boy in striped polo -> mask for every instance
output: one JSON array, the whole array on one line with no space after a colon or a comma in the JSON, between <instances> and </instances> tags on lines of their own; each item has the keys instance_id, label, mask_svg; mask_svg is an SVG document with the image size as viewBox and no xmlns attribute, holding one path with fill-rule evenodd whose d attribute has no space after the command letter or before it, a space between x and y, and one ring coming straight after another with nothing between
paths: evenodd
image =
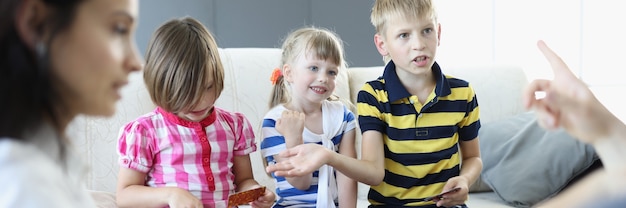
<instances>
[{"instance_id":1,"label":"boy in striped polo","mask_svg":"<svg viewBox=\"0 0 626 208\"><path fill-rule=\"evenodd\" d=\"M468 188L478 177L482 168L478 138L478 131L480 127L478 102L471 86L464 80L443 74L441 68L435 61L436 53L440 38L440 28L432 0L377 0L372 10L371 20L376 29L374 40L377 49L387 62L383 75L377 79L366 83L358 94L357 105L360 127L363 134L363 145L384 146L385 170L383 182L371 187L368 197L372 205L391 206L434 207L433 204L448 207L458 205L463 207L468 197ZM420 199L458 187L462 189L431 201L421 202Z\"/></svg>"}]
</instances>

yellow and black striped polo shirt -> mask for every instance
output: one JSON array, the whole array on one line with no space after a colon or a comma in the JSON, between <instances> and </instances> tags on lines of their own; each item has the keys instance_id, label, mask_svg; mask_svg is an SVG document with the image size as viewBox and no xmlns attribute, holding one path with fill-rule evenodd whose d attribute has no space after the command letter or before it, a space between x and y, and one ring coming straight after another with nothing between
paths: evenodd
<instances>
[{"instance_id":1,"label":"yellow and black striped polo shirt","mask_svg":"<svg viewBox=\"0 0 626 208\"><path fill-rule=\"evenodd\" d=\"M395 70L395 64L391 61L385 68L383 76L375 80L367 82L360 91L357 98L358 120L362 132L371 131L378 131L383 134L385 158L385 177L381 184L371 187L368 197L372 205L382 205L386 207L419 206L429 207L433 206L433 202L418 202L423 198L440 193L444 185L449 178L459 175L461 158L458 145L459 141L468 141L476 138L480 127L478 103L474 92L468 82L454 77L444 75L436 62L433 66L431 71L436 79L436 85L428 100L423 105L418 101L416 96L410 94L400 81Z\"/></svg>"}]
</instances>

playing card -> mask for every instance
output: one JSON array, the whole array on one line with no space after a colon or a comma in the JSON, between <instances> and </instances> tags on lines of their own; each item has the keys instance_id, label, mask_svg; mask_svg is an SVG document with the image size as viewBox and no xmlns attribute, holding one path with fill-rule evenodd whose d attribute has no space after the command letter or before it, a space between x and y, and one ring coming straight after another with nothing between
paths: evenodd
<instances>
[{"instance_id":1,"label":"playing card","mask_svg":"<svg viewBox=\"0 0 626 208\"><path fill-rule=\"evenodd\" d=\"M230 207L249 203L250 202L254 201L264 194L266 188L265 186L253 189L232 194L229 197L228 203L228 207Z\"/></svg>"},{"instance_id":2,"label":"playing card","mask_svg":"<svg viewBox=\"0 0 626 208\"><path fill-rule=\"evenodd\" d=\"M461 189L459 188L461 187L457 187L455 188L454 188L443 193L437 194L437 195L424 198L422 201L431 201L436 199L440 199L444 194L455 192Z\"/></svg>"}]
</instances>

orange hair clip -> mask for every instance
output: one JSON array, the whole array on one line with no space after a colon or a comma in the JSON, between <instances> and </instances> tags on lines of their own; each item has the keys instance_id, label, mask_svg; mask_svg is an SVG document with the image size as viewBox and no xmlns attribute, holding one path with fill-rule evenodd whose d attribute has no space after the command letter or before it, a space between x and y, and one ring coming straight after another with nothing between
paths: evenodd
<instances>
[{"instance_id":1,"label":"orange hair clip","mask_svg":"<svg viewBox=\"0 0 626 208\"><path fill-rule=\"evenodd\" d=\"M280 76L282 76L282 72L280 68L275 68L272 73L271 78L270 76L270 80L273 86L274 85L277 83L277 82Z\"/></svg>"}]
</instances>

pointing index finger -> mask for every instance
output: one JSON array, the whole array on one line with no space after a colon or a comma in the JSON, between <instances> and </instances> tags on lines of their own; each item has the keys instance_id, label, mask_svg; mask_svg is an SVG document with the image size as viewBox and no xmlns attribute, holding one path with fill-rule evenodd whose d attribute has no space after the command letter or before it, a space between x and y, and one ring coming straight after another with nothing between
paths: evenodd
<instances>
[{"instance_id":1,"label":"pointing index finger","mask_svg":"<svg viewBox=\"0 0 626 208\"><path fill-rule=\"evenodd\" d=\"M561 58L561 57L554 52L548 47L544 41L540 40L536 43L538 47L550 64L552 69L555 76L555 77L562 76L568 76L566 77L574 76L572 72L569 69L567 65Z\"/></svg>"}]
</instances>

